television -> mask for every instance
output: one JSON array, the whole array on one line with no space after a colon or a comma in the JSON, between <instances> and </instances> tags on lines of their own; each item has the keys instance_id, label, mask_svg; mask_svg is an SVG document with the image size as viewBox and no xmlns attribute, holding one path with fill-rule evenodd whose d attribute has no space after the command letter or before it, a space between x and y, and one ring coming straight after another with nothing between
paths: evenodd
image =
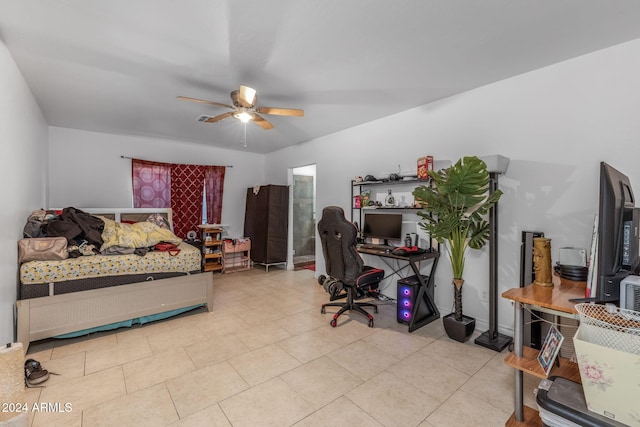
<instances>
[{"instance_id":1,"label":"television","mask_svg":"<svg viewBox=\"0 0 640 427\"><path fill-rule=\"evenodd\" d=\"M380 213L376 214L370 213L365 213L362 234L364 238L384 239L387 245L389 240L402 240L402 214L392 213Z\"/></svg>"},{"instance_id":2,"label":"television","mask_svg":"<svg viewBox=\"0 0 640 427\"><path fill-rule=\"evenodd\" d=\"M605 162L601 162L600 173L600 186L597 228L598 232L595 274L596 282L594 291L590 296L589 301L602 302L618 302L620 298L620 282L630 273L629 269L633 261L628 259L629 252L637 257L639 242L637 238L637 212L632 188L628 177ZM629 225L635 226L635 238L631 238L629 231ZM630 224L636 217L636 225Z\"/></svg>"}]
</instances>

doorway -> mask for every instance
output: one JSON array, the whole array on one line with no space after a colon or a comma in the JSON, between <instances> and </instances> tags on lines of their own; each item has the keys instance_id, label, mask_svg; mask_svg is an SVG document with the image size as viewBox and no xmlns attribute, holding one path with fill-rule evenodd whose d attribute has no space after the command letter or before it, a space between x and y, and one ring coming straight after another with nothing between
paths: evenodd
<instances>
[{"instance_id":1,"label":"doorway","mask_svg":"<svg viewBox=\"0 0 640 427\"><path fill-rule=\"evenodd\" d=\"M293 260L294 268L305 268L313 270L315 266L315 245L316 225L315 202L315 185L316 167L315 164L293 169L293 193L292 204L293 210L292 214L293 244Z\"/></svg>"}]
</instances>

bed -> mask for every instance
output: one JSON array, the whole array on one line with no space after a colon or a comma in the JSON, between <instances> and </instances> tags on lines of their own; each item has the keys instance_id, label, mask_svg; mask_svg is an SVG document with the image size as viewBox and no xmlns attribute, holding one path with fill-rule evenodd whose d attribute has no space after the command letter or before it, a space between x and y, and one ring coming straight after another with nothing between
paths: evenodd
<instances>
[{"instance_id":1,"label":"bed","mask_svg":"<svg viewBox=\"0 0 640 427\"><path fill-rule=\"evenodd\" d=\"M177 313L184 309L205 305L210 312L213 306L213 273L200 272L200 250L182 241L179 252L175 257L166 252L150 252L142 257L138 255L96 255L57 261L31 261L20 265L20 280L16 305L17 337L27 351L30 342L149 316ZM171 209L100 209L80 208L84 212L109 218L119 222L134 222L143 221L152 214L159 214L171 224Z\"/></svg>"}]
</instances>

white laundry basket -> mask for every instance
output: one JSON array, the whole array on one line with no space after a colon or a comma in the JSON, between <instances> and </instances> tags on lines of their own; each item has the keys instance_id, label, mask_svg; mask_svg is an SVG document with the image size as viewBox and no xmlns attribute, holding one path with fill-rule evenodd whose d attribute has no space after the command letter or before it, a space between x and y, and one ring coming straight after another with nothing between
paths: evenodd
<instances>
[{"instance_id":1,"label":"white laundry basket","mask_svg":"<svg viewBox=\"0 0 640 427\"><path fill-rule=\"evenodd\" d=\"M640 405L637 398L640 387L640 312L603 305L582 303L575 305L580 317L580 325L573 339L586 401L589 410L626 424L640 426Z\"/></svg>"}]
</instances>

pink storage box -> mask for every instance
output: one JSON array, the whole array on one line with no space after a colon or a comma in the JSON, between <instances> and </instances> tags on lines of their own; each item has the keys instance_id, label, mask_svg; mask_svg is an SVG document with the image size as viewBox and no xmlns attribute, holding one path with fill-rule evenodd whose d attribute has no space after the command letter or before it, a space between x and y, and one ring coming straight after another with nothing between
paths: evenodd
<instances>
[{"instance_id":1,"label":"pink storage box","mask_svg":"<svg viewBox=\"0 0 640 427\"><path fill-rule=\"evenodd\" d=\"M251 243L250 239L245 237L245 238L229 240L224 240L223 252L228 253L247 251L251 249Z\"/></svg>"}]
</instances>

